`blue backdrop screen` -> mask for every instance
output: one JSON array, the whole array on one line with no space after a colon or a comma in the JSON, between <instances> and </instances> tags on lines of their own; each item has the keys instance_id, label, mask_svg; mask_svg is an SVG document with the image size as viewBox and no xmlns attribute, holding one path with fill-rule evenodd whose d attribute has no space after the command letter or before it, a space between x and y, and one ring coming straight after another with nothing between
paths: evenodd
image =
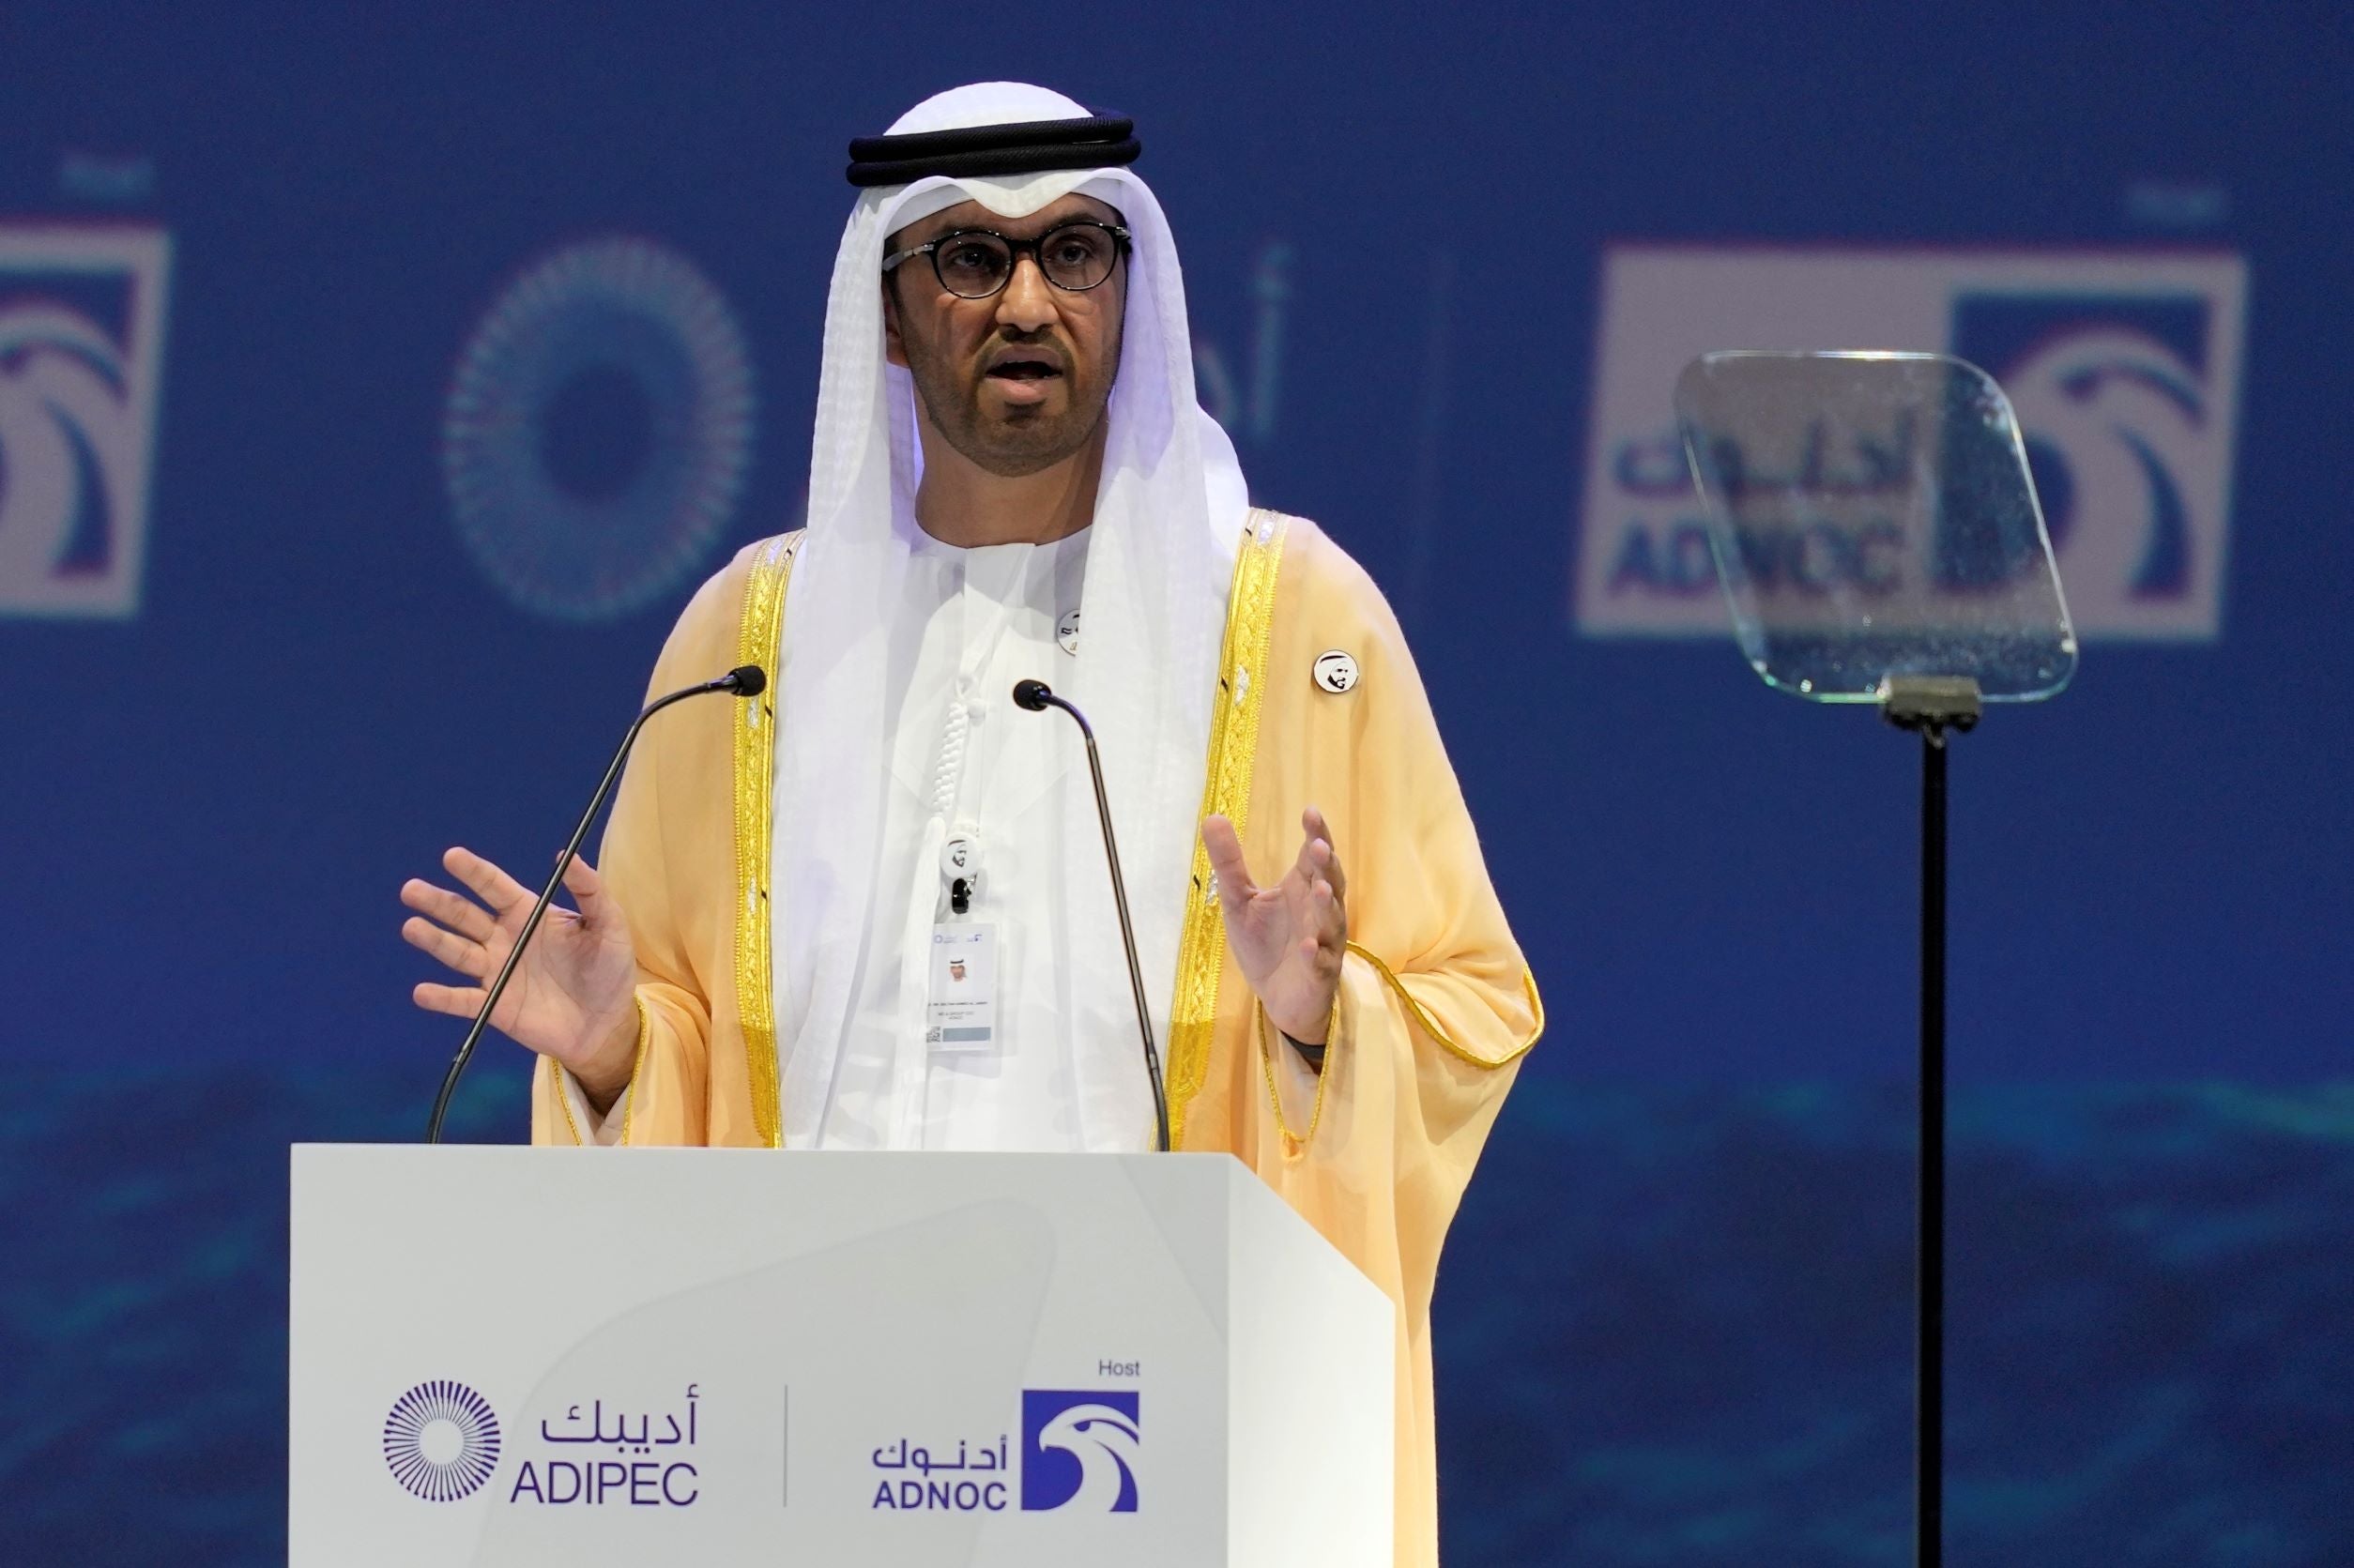
<instances>
[{"instance_id":1,"label":"blue backdrop screen","mask_svg":"<svg viewBox=\"0 0 2354 1568\"><path fill-rule=\"evenodd\" d=\"M1769 244L2245 258L2248 280L2236 431L2213 638L2090 643L2079 684L2047 710L2001 715L1956 756L1956 1062L1965 1073L2308 1075L2335 1069L2349 992L2337 951L2350 830L2332 722L2350 693L2338 629L2350 536L2328 518L2346 470L2346 356L2318 331L2353 279L2331 211L2346 129L2320 112L2328 38L2058 8L2016 28L1971 19L1734 20L1667 38L1622 15L1526 20L1078 15L1039 53L930 15L873 31L753 9L573 22L285 17L264 28L132 9L15 8L20 73L1 182L0 313L48 304L115 342L142 302L160 313L144 495L89 486L120 513L82 569L144 556L122 613L33 607L0 622L18 755L0 828L14 885L41 891L36 937L2 949L10 1050L63 1061L436 1056L449 1031L409 1012L391 890L459 840L525 866L551 851L689 589L736 544L797 520L825 282L845 212L841 145L940 84L988 73L1033 75L1136 114L1181 240L1211 398L1235 433L1258 498L1323 521L1400 604L1509 908L1560 1022L1531 1070L1707 1078L1901 1073L1910 978L1911 750L1859 715L1817 713L1758 690L1720 636L1594 636L1572 612L1582 515L1605 248L1639 239L1739 251ZM101 245L111 229L168 236L159 309L125 266L38 264L25 237L47 230ZM1992 361L2035 327L2016 311L1959 328ZM35 527L13 487L5 531Z\"/></svg>"}]
</instances>

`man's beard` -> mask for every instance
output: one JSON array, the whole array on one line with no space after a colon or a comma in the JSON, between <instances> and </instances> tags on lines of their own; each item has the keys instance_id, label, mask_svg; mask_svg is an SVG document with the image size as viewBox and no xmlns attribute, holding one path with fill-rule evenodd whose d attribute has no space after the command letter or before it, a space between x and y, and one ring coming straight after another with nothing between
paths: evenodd
<instances>
[{"instance_id":1,"label":"man's beard","mask_svg":"<svg viewBox=\"0 0 2354 1568\"><path fill-rule=\"evenodd\" d=\"M909 367L926 415L952 447L984 471L1001 478L1019 478L1043 471L1081 451L1095 435L1105 417L1118 362L1118 344L1114 344L1101 381L1081 382L1066 368L1062 378L1069 392L1066 406L1059 413L1016 408L1007 417L991 416L981 409L982 381L941 362L940 358L910 343ZM1067 368L1076 358L1066 351L1060 358Z\"/></svg>"}]
</instances>

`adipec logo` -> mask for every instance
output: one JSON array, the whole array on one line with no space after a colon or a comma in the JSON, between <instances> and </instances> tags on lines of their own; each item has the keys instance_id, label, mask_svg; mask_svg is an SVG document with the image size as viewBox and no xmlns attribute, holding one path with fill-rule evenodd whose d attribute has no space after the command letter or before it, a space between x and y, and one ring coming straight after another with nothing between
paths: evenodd
<instances>
[{"instance_id":1,"label":"adipec logo","mask_svg":"<svg viewBox=\"0 0 2354 1568\"><path fill-rule=\"evenodd\" d=\"M473 1494L491 1477L498 1461L502 1442L497 1420L487 1401L471 1388L454 1381L435 1380L411 1388L394 1403L384 1426L383 1444L387 1465L399 1484L417 1498L431 1501L453 1501Z\"/></svg>"},{"instance_id":2,"label":"adipec logo","mask_svg":"<svg viewBox=\"0 0 2354 1568\"><path fill-rule=\"evenodd\" d=\"M1139 1397L1138 1391L1023 1391L1023 1454L1020 1504L1024 1512L1067 1509L1093 1513L1136 1513L1139 1501L1137 1469L1140 1441Z\"/></svg>"},{"instance_id":3,"label":"adipec logo","mask_svg":"<svg viewBox=\"0 0 2354 1568\"><path fill-rule=\"evenodd\" d=\"M443 470L461 539L493 585L525 609L562 621L599 623L642 609L687 578L701 563L732 514L750 459L755 398L742 334L721 294L685 256L652 240L616 236L565 247L529 266L493 306L461 356L444 415Z\"/></svg>"}]
</instances>

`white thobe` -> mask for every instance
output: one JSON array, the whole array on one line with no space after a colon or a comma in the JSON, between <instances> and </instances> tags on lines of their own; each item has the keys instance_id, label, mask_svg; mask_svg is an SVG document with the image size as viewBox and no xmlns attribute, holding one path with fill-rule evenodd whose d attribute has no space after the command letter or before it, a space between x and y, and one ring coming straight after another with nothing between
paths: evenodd
<instances>
[{"instance_id":1,"label":"white thobe","mask_svg":"<svg viewBox=\"0 0 2354 1568\"><path fill-rule=\"evenodd\" d=\"M891 760L879 859L852 1008L820 1120L818 1148L1054 1151L1084 1149L1077 1051L1112 1052L1145 1072L1134 1028L1080 1027L1063 1016L1050 904L1062 881L1064 811L1093 811L1092 789L1065 715L1022 711L1009 694L1020 678L1065 681L1077 654L1076 621L1090 535L1085 530L1061 542L958 548L919 535L900 586L898 626L922 632L893 642L909 652L904 681L894 671ZM920 998L905 986L929 991L931 925L955 919L995 927L997 980L995 1038L987 1051L949 1054L925 1043ZM939 845L955 837L972 844L978 871L967 914L952 914L952 875L940 864ZM619 1141L627 1095L602 1119L591 1114L568 1077L575 1116L603 1144ZM794 1050L806 1010L788 982L780 1012L780 1036Z\"/></svg>"}]
</instances>

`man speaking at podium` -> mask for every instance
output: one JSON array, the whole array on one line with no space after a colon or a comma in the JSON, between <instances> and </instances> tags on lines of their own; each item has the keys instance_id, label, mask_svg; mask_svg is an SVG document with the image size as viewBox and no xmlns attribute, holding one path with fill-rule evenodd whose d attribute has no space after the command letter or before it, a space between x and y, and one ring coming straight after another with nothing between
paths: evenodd
<instances>
[{"instance_id":1,"label":"man speaking at podium","mask_svg":"<svg viewBox=\"0 0 2354 1568\"><path fill-rule=\"evenodd\" d=\"M1174 1148L1237 1154L1399 1304L1398 1560L1436 1560L1429 1306L1441 1241L1540 1012L1399 627L1370 580L1310 523L1251 508L1230 443L1197 405L1181 274L1167 218L1137 175L1131 128L1037 87L986 83L938 95L853 150L854 206L832 276L805 530L752 544L695 596L663 651L650 685L663 693L751 663L772 677L756 700L686 705L651 724L622 782L600 860L567 875L579 913L549 917L492 1020L543 1058L534 1088L535 1142L1128 1152L1152 1146L1156 1119L1083 747L1075 724L1015 706L1016 682L1042 679L1091 717L1099 738L1148 999L1167 1050L1167 1107ZM472 983L416 987L420 1007L470 1017L530 908L532 893L482 858L452 848L444 864L474 897L411 880L404 936Z\"/></svg>"}]
</instances>

